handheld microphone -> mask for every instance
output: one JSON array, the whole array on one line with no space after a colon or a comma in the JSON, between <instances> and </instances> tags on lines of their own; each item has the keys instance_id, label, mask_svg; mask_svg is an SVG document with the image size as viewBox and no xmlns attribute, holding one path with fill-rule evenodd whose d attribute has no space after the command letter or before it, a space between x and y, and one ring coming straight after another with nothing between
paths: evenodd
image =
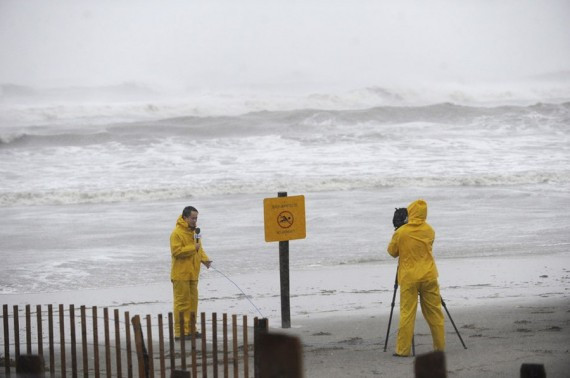
<instances>
[{"instance_id":1,"label":"handheld microphone","mask_svg":"<svg viewBox=\"0 0 570 378\"><path fill-rule=\"evenodd\" d=\"M197 243L199 243L201 238L200 232L200 228L196 227L195 230L194 236L196 244Z\"/></svg>"}]
</instances>

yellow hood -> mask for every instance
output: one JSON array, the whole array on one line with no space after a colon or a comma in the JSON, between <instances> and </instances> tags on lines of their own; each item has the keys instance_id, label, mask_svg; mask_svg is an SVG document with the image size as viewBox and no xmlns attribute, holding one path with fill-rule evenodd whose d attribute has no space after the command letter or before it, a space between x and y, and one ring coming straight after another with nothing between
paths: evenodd
<instances>
[{"instance_id":1,"label":"yellow hood","mask_svg":"<svg viewBox=\"0 0 570 378\"><path fill-rule=\"evenodd\" d=\"M410 204L407 209L408 211L408 223L413 224L421 224L426 222L427 216L427 203L422 199L418 199Z\"/></svg>"}]
</instances>

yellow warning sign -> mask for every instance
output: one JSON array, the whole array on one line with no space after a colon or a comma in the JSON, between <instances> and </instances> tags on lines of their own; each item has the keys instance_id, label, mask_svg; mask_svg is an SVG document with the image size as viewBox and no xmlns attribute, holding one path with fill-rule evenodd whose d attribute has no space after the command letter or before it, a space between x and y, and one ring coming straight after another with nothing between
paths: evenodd
<instances>
[{"instance_id":1,"label":"yellow warning sign","mask_svg":"<svg viewBox=\"0 0 570 378\"><path fill-rule=\"evenodd\" d=\"M264 199L264 212L265 238L266 242L294 240L295 239L304 239L306 235L305 210L305 199L303 195L298 196L267 198Z\"/></svg>"}]
</instances>

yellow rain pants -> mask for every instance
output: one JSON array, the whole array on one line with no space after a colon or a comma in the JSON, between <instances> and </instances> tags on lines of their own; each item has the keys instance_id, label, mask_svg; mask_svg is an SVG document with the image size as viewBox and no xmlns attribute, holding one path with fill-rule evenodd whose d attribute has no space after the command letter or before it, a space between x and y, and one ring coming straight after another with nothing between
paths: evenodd
<instances>
[{"instance_id":1,"label":"yellow rain pants","mask_svg":"<svg viewBox=\"0 0 570 378\"><path fill-rule=\"evenodd\" d=\"M418 294L419 294L422 313L431 330L434 350L445 350L445 344L444 319L441 307L441 299L437 280L405 284L400 287L400 321L396 349L396 353L403 356L408 356L411 352L411 347L418 301Z\"/></svg>"},{"instance_id":2,"label":"yellow rain pants","mask_svg":"<svg viewBox=\"0 0 570 378\"><path fill-rule=\"evenodd\" d=\"M179 315L182 310L184 319L184 335L190 335L190 333L196 331L196 325L198 302L198 280L193 280L189 281L173 280L173 291L174 329L175 337L180 337L181 334L180 329L180 317ZM195 314L194 317L194 322L191 322L191 313Z\"/></svg>"}]
</instances>

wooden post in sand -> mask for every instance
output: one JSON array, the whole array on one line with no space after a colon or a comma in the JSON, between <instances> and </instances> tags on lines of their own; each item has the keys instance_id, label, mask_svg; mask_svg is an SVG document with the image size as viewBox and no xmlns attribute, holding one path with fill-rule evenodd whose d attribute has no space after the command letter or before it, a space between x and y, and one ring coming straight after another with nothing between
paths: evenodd
<instances>
[{"instance_id":1,"label":"wooden post in sand","mask_svg":"<svg viewBox=\"0 0 570 378\"><path fill-rule=\"evenodd\" d=\"M291 328L290 305L290 291L289 268L289 240L285 241L279 241L279 255L280 277L281 301L281 308L282 328ZM287 192L279 192L277 197L287 197Z\"/></svg>"},{"instance_id":2,"label":"wooden post in sand","mask_svg":"<svg viewBox=\"0 0 570 378\"><path fill-rule=\"evenodd\" d=\"M436 351L421 355L416 357L414 364L415 378L447 378L446 369L445 354L440 351Z\"/></svg>"},{"instance_id":3,"label":"wooden post in sand","mask_svg":"<svg viewBox=\"0 0 570 378\"><path fill-rule=\"evenodd\" d=\"M546 376L544 365L540 364L523 363L521 366L520 373L520 377L523 378L545 378Z\"/></svg>"},{"instance_id":4,"label":"wooden post in sand","mask_svg":"<svg viewBox=\"0 0 570 378\"><path fill-rule=\"evenodd\" d=\"M268 332L268 318L258 319L256 316L254 319L254 377L256 378L260 377L260 366L261 362L260 357L260 336Z\"/></svg>"},{"instance_id":5,"label":"wooden post in sand","mask_svg":"<svg viewBox=\"0 0 570 378\"><path fill-rule=\"evenodd\" d=\"M258 377L275 377L292 378L303 377L302 350L301 342L298 337L281 334L262 333L258 337L258 360L259 364Z\"/></svg>"}]
</instances>

